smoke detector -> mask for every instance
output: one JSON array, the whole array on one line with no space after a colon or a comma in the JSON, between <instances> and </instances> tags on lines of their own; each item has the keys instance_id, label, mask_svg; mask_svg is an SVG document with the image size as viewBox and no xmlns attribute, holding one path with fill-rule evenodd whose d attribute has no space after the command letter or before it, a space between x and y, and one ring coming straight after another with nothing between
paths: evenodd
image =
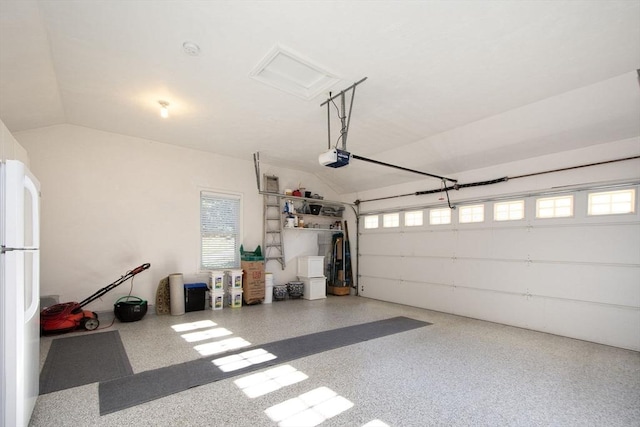
<instances>
[{"instance_id":1,"label":"smoke detector","mask_svg":"<svg viewBox=\"0 0 640 427\"><path fill-rule=\"evenodd\" d=\"M199 56L200 54L200 47L195 43L187 41L186 40L183 44L183 49L187 55L194 56Z\"/></svg>"}]
</instances>

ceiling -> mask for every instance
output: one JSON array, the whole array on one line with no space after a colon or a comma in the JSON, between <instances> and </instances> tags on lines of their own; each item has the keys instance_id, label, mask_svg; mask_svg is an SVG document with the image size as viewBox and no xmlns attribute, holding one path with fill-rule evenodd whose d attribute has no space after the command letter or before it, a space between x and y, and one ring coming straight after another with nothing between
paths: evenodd
<instances>
[{"instance_id":1,"label":"ceiling","mask_svg":"<svg viewBox=\"0 0 640 427\"><path fill-rule=\"evenodd\" d=\"M331 90L334 95L367 76L356 88L346 150L361 156L450 177L460 172L640 135L640 92L636 70L640 67L640 1L321 1L56 1L0 0L0 117L12 132L65 123L163 142L250 160L253 152L260 152L262 161L314 173L341 194L415 180L417 175L354 160L348 168L335 169L319 166L317 157L328 148L327 109L321 106ZM251 74L276 46L327 72L334 84L304 98L252 78ZM334 106L331 110L331 144L338 143L340 123ZM159 117L159 99L169 101L170 118ZM199 45L200 55L191 56L182 48L185 41Z\"/></svg>"}]
</instances>

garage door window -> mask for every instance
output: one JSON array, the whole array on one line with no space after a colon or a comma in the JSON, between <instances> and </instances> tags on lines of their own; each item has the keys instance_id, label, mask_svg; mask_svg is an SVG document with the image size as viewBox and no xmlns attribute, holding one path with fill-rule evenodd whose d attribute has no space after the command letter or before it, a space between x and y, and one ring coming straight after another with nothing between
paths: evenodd
<instances>
[{"instance_id":1,"label":"garage door window","mask_svg":"<svg viewBox=\"0 0 640 427\"><path fill-rule=\"evenodd\" d=\"M451 223L451 209L447 208L442 208L440 209L431 209L429 213L429 221L430 225L442 225Z\"/></svg>"},{"instance_id":2,"label":"garage door window","mask_svg":"<svg viewBox=\"0 0 640 427\"><path fill-rule=\"evenodd\" d=\"M495 203L494 208L494 221L502 221L519 220L524 218L524 200L519 200L517 201L513 201L501 202Z\"/></svg>"},{"instance_id":3,"label":"garage door window","mask_svg":"<svg viewBox=\"0 0 640 427\"><path fill-rule=\"evenodd\" d=\"M399 227L399 213L393 213L389 214L384 214L383 217L383 227L386 228L390 228Z\"/></svg>"},{"instance_id":4,"label":"garage door window","mask_svg":"<svg viewBox=\"0 0 640 427\"><path fill-rule=\"evenodd\" d=\"M422 226L423 224L423 212L421 211L413 211L409 212L405 212L404 217L404 225L408 227L415 226Z\"/></svg>"},{"instance_id":5,"label":"garage door window","mask_svg":"<svg viewBox=\"0 0 640 427\"><path fill-rule=\"evenodd\" d=\"M364 228L367 229L375 229L379 227L379 219L378 215L369 215L364 217Z\"/></svg>"},{"instance_id":6,"label":"garage door window","mask_svg":"<svg viewBox=\"0 0 640 427\"><path fill-rule=\"evenodd\" d=\"M462 206L459 211L459 219L460 223L475 223L484 221L484 205L472 205L468 206Z\"/></svg>"},{"instance_id":7,"label":"garage door window","mask_svg":"<svg viewBox=\"0 0 640 427\"><path fill-rule=\"evenodd\" d=\"M536 218L548 218L569 217L573 216L573 196L561 196L559 197L540 198L536 200Z\"/></svg>"},{"instance_id":8,"label":"garage door window","mask_svg":"<svg viewBox=\"0 0 640 427\"><path fill-rule=\"evenodd\" d=\"M604 192L592 193L588 195L588 215L606 215L632 213L635 211L635 192L632 188L631 189L623 190Z\"/></svg>"}]
</instances>

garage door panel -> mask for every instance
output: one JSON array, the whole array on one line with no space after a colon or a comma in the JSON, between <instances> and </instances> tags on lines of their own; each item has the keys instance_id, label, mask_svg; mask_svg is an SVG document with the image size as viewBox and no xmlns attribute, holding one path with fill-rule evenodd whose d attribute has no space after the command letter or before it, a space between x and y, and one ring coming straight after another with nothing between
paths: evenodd
<instances>
[{"instance_id":1,"label":"garage door panel","mask_svg":"<svg viewBox=\"0 0 640 427\"><path fill-rule=\"evenodd\" d=\"M612 306L556 299L545 299L545 308L544 315L547 320L546 331L555 334L574 337L580 339L599 342L604 344L626 348L636 349L640 348L640 309L621 309Z\"/></svg>"},{"instance_id":2,"label":"garage door panel","mask_svg":"<svg viewBox=\"0 0 640 427\"><path fill-rule=\"evenodd\" d=\"M508 228L504 229L494 229L492 235L492 243L491 256L497 259L527 259L530 252L530 232L524 228Z\"/></svg>"},{"instance_id":3,"label":"garage door panel","mask_svg":"<svg viewBox=\"0 0 640 427\"><path fill-rule=\"evenodd\" d=\"M527 275L530 279L529 293L536 295L544 295L559 298L574 299L611 304L640 307L640 267L620 267L608 265L582 265L578 266L566 264L532 263L527 270Z\"/></svg>"},{"instance_id":4,"label":"garage door panel","mask_svg":"<svg viewBox=\"0 0 640 427\"><path fill-rule=\"evenodd\" d=\"M455 231L444 231L440 232L406 233L406 244L409 251L408 255L419 256L436 256L451 257L454 255L456 246L456 235Z\"/></svg>"},{"instance_id":5,"label":"garage door panel","mask_svg":"<svg viewBox=\"0 0 640 427\"><path fill-rule=\"evenodd\" d=\"M534 228L531 233L530 255L532 259L549 260L558 260L574 262L592 262L630 264L640 264L640 250L638 250L638 241L640 241L640 227L634 223L615 226L586 226L546 228Z\"/></svg>"},{"instance_id":6,"label":"garage door panel","mask_svg":"<svg viewBox=\"0 0 640 427\"><path fill-rule=\"evenodd\" d=\"M392 255L396 256L402 254L402 250L404 243L404 239L402 233L379 233L373 234L362 235L360 239L360 244L363 254L386 255Z\"/></svg>"},{"instance_id":7,"label":"garage door panel","mask_svg":"<svg viewBox=\"0 0 640 427\"><path fill-rule=\"evenodd\" d=\"M429 258L407 257L403 259L402 269L400 273L403 280L419 282L429 282L447 284L453 283L453 270L449 267L453 261L447 258Z\"/></svg>"},{"instance_id":8,"label":"garage door panel","mask_svg":"<svg viewBox=\"0 0 640 427\"><path fill-rule=\"evenodd\" d=\"M491 230L486 229L476 230L468 229L470 230L459 230L457 238L457 245L455 252L457 257L490 257L492 252L492 247L493 243Z\"/></svg>"},{"instance_id":9,"label":"garage door panel","mask_svg":"<svg viewBox=\"0 0 640 427\"><path fill-rule=\"evenodd\" d=\"M500 323L505 323L516 326L523 327L529 327L533 323L533 319L537 316L536 307L528 302L526 297L519 295L508 294L475 289L470 289L456 288L453 295L456 314L469 317Z\"/></svg>"},{"instance_id":10,"label":"garage door panel","mask_svg":"<svg viewBox=\"0 0 640 427\"><path fill-rule=\"evenodd\" d=\"M402 258L398 257L368 256L364 256L360 258L360 274L368 276L388 278L400 279L400 273L403 271L402 268L403 263Z\"/></svg>"}]
</instances>

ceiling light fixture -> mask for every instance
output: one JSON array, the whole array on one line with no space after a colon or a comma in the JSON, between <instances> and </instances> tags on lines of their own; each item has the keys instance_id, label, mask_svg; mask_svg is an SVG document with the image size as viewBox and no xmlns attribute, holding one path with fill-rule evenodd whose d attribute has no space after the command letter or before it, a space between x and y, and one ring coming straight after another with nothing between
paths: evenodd
<instances>
[{"instance_id":1,"label":"ceiling light fixture","mask_svg":"<svg viewBox=\"0 0 640 427\"><path fill-rule=\"evenodd\" d=\"M185 53L191 56L199 56L201 51L199 46L195 43L187 41L186 40L183 44L183 49Z\"/></svg>"},{"instance_id":2,"label":"ceiling light fixture","mask_svg":"<svg viewBox=\"0 0 640 427\"><path fill-rule=\"evenodd\" d=\"M169 117L169 113L168 108L169 104L167 101L161 100L157 102L159 103L161 107L160 114L162 118L167 118Z\"/></svg>"}]
</instances>

